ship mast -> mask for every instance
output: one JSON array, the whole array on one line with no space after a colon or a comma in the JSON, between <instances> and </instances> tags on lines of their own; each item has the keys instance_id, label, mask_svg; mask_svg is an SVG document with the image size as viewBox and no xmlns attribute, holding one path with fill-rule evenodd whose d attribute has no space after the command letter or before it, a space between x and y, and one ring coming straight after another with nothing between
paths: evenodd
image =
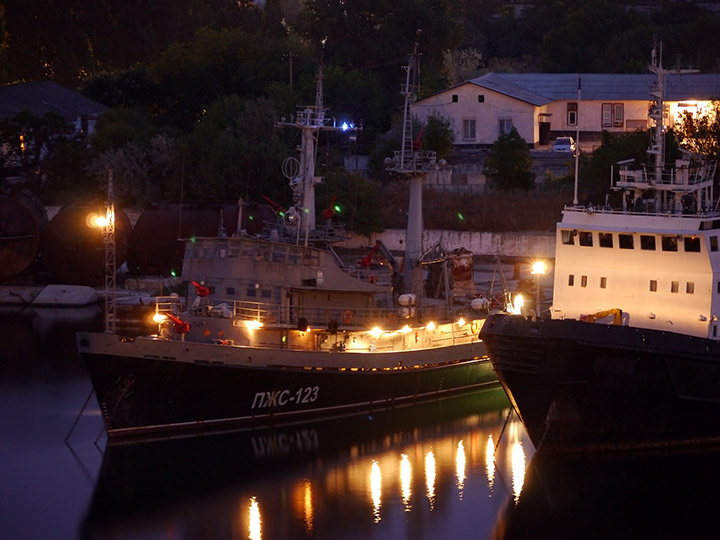
<instances>
[{"instance_id":1,"label":"ship mast","mask_svg":"<svg viewBox=\"0 0 720 540\"><path fill-rule=\"evenodd\" d=\"M406 73L406 81L401 87L401 94L404 98L402 133L402 145L400 150L394 152L394 156L385 160L389 171L396 172L408 178L410 186L403 283L404 292L411 292L421 297L422 271L419 262L422 255L422 237L423 231L422 198L423 180L427 173L438 168L437 154L433 151L422 151L413 138L411 106L417 99L418 67L419 67L418 42L415 41L408 65L401 67ZM421 30L417 30L417 38L421 35Z\"/></svg>"},{"instance_id":2,"label":"ship mast","mask_svg":"<svg viewBox=\"0 0 720 540\"><path fill-rule=\"evenodd\" d=\"M321 60L318 72L315 101L314 105L301 106L297 109L294 121L287 122L283 117L277 126L299 128L301 132L300 158L289 157L283 162L282 169L284 176L288 178L293 191L294 203L285 213L284 222L288 229L295 232L297 243L300 243L301 236L306 247L310 238L320 233L317 229L315 205L315 185L323 182L322 176L315 176L315 168L319 135L321 131L355 130L353 126L336 126L333 119L326 117L327 109L323 104L323 68ZM327 235L322 240L338 240Z\"/></svg>"},{"instance_id":3,"label":"ship mast","mask_svg":"<svg viewBox=\"0 0 720 540\"><path fill-rule=\"evenodd\" d=\"M653 102L650 108L649 116L655 123L652 135L652 141L648 153L654 155L655 167L655 178L657 182L661 179L665 165L665 148L663 130L663 115L665 92L664 72L662 65L662 44L660 44L660 50L658 54L657 45L653 48L649 69L656 77L650 92Z\"/></svg>"}]
</instances>

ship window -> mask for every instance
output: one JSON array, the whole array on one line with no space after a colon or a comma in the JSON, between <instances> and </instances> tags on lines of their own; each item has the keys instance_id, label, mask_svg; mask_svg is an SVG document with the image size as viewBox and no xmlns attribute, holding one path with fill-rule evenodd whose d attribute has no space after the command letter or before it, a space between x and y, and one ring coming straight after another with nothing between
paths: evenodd
<instances>
[{"instance_id":1,"label":"ship window","mask_svg":"<svg viewBox=\"0 0 720 540\"><path fill-rule=\"evenodd\" d=\"M587 276L583 275L582 277L581 275L581 287L587 287Z\"/></svg>"},{"instance_id":2,"label":"ship window","mask_svg":"<svg viewBox=\"0 0 720 540\"><path fill-rule=\"evenodd\" d=\"M600 288L605 289L607 284L607 277L601 277L600 280Z\"/></svg>"},{"instance_id":3,"label":"ship window","mask_svg":"<svg viewBox=\"0 0 720 540\"><path fill-rule=\"evenodd\" d=\"M633 235L629 234L618 234L619 241L619 245L620 249L634 249Z\"/></svg>"},{"instance_id":4,"label":"ship window","mask_svg":"<svg viewBox=\"0 0 720 540\"><path fill-rule=\"evenodd\" d=\"M254 288L248 288L246 291L246 297L255 297L256 295L256 289Z\"/></svg>"},{"instance_id":5,"label":"ship window","mask_svg":"<svg viewBox=\"0 0 720 540\"><path fill-rule=\"evenodd\" d=\"M687 282L686 285L686 293L689 294L694 294L694 282Z\"/></svg>"},{"instance_id":6,"label":"ship window","mask_svg":"<svg viewBox=\"0 0 720 540\"><path fill-rule=\"evenodd\" d=\"M650 284L649 289L651 292L656 292L657 290L657 280L650 280Z\"/></svg>"},{"instance_id":7,"label":"ship window","mask_svg":"<svg viewBox=\"0 0 720 540\"><path fill-rule=\"evenodd\" d=\"M570 274L568 280L568 285L570 286L574 286L574 275ZM718 285L719 291L720 289L720 283L719 281Z\"/></svg>"},{"instance_id":8,"label":"ship window","mask_svg":"<svg viewBox=\"0 0 720 540\"><path fill-rule=\"evenodd\" d=\"M713 325L712 330L713 337L717 337L717 325Z\"/></svg>"},{"instance_id":9,"label":"ship window","mask_svg":"<svg viewBox=\"0 0 720 540\"><path fill-rule=\"evenodd\" d=\"M679 282L677 281L672 281L671 284L671 293L678 293L679 289Z\"/></svg>"},{"instance_id":10,"label":"ship window","mask_svg":"<svg viewBox=\"0 0 720 540\"><path fill-rule=\"evenodd\" d=\"M678 251L678 246L677 237L673 236L662 236L661 239L662 251Z\"/></svg>"},{"instance_id":11,"label":"ship window","mask_svg":"<svg viewBox=\"0 0 720 540\"><path fill-rule=\"evenodd\" d=\"M601 233L603 232L599 233L599 243L600 247L604 247L611 248L613 247L613 238L612 233Z\"/></svg>"},{"instance_id":12,"label":"ship window","mask_svg":"<svg viewBox=\"0 0 720 540\"><path fill-rule=\"evenodd\" d=\"M593 245L592 232L585 231L581 231L580 233L579 231L579 244L582 246L589 246L591 247Z\"/></svg>"},{"instance_id":13,"label":"ship window","mask_svg":"<svg viewBox=\"0 0 720 540\"><path fill-rule=\"evenodd\" d=\"M641 241L641 250L656 250L655 243L655 237L650 235L641 235L640 239Z\"/></svg>"},{"instance_id":14,"label":"ship window","mask_svg":"<svg viewBox=\"0 0 720 540\"><path fill-rule=\"evenodd\" d=\"M574 245L574 236L573 231L569 230L561 230L562 243L566 245Z\"/></svg>"},{"instance_id":15,"label":"ship window","mask_svg":"<svg viewBox=\"0 0 720 540\"><path fill-rule=\"evenodd\" d=\"M264 298L270 298L271 296L271 291L269 290L262 290L261 293L261 297Z\"/></svg>"},{"instance_id":16,"label":"ship window","mask_svg":"<svg viewBox=\"0 0 720 540\"><path fill-rule=\"evenodd\" d=\"M720 281L718 281L717 286L717 293L720 294Z\"/></svg>"},{"instance_id":17,"label":"ship window","mask_svg":"<svg viewBox=\"0 0 720 540\"><path fill-rule=\"evenodd\" d=\"M684 237L684 252L700 252L700 238L696 236L692 236L690 237Z\"/></svg>"},{"instance_id":18,"label":"ship window","mask_svg":"<svg viewBox=\"0 0 720 540\"><path fill-rule=\"evenodd\" d=\"M231 296L235 296L236 292L234 287L227 287L226 290L226 295Z\"/></svg>"},{"instance_id":19,"label":"ship window","mask_svg":"<svg viewBox=\"0 0 720 540\"><path fill-rule=\"evenodd\" d=\"M711 236L710 239L710 247L712 252L718 251L718 241L717 236Z\"/></svg>"}]
</instances>

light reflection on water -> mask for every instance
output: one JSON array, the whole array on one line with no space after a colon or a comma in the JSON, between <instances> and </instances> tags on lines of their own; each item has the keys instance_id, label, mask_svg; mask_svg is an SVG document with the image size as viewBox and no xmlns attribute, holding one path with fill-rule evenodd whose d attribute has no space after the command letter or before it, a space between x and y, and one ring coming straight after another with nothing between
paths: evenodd
<instances>
[{"instance_id":1,"label":"light reflection on water","mask_svg":"<svg viewBox=\"0 0 720 540\"><path fill-rule=\"evenodd\" d=\"M421 538L478 538L489 537L494 517L508 497L520 490L524 472L515 469L526 465L524 449L520 441L522 432L513 420L506 434L514 438L501 441L500 450L494 458L493 434L497 437L507 410L500 409L491 414L473 415L446 423L392 433L380 433L378 437L353 444L346 452L337 452L320 460L311 460L296 473L289 472L276 480L262 477L250 482L239 482L236 486L238 500L245 501L244 509L238 509L239 529L249 531L246 538L396 538L398 534ZM217 523L222 521L222 505L215 501L212 509L204 507ZM497 474L505 479L499 498L492 490ZM113 504L117 508L116 501L102 501L103 493L96 493L98 505ZM312 438L322 445L325 432L321 429ZM276 435L284 440L307 439L286 434ZM185 525L186 531L202 526L188 521ZM477 520L476 512L487 513L487 521ZM116 448L109 448L108 458L114 461ZM97 533L104 531L101 523L93 523ZM254 449L268 447L255 440ZM490 511L483 512L479 505L485 504ZM96 522L108 517L98 515ZM266 433L265 438L273 438L274 434ZM138 457L134 450L127 456ZM281 446L269 445L278 451Z\"/></svg>"}]
</instances>

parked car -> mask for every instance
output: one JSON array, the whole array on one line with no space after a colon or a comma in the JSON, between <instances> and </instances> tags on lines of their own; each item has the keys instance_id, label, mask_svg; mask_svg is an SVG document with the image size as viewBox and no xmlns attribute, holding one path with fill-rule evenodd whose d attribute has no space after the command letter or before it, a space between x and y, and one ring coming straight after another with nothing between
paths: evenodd
<instances>
[{"instance_id":1,"label":"parked car","mask_svg":"<svg viewBox=\"0 0 720 540\"><path fill-rule=\"evenodd\" d=\"M574 139L571 137L557 137L552 143L552 151L557 152L575 152L576 146Z\"/></svg>"}]
</instances>

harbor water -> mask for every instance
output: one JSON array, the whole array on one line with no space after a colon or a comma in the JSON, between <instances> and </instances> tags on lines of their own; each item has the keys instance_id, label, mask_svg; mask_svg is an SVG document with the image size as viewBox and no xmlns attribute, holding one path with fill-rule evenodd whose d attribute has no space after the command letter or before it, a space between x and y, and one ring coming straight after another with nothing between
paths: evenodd
<instances>
[{"instance_id":1,"label":"harbor water","mask_svg":"<svg viewBox=\"0 0 720 540\"><path fill-rule=\"evenodd\" d=\"M310 423L282 429L262 429L120 445L108 443L84 367L75 350L74 330L103 328L99 306L70 310L4 308L0 313L0 441L1 459L0 530L1 539L267 539L446 539L622 537L717 538L718 455L697 452L689 456L642 455L546 459L536 454L500 386L384 413Z\"/></svg>"}]
</instances>

